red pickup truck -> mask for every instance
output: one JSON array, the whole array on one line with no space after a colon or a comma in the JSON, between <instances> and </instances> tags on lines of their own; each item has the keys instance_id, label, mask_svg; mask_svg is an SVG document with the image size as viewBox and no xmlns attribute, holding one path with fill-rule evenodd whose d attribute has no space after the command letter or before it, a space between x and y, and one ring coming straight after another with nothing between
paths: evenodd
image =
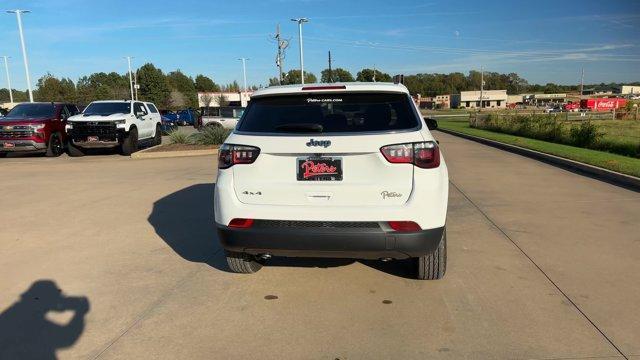
<instances>
[{"instance_id":1,"label":"red pickup truck","mask_svg":"<svg viewBox=\"0 0 640 360\"><path fill-rule=\"evenodd\" d=\"M48 102L50 103L22 103L17 105L3 117L0 117L0 157L5 157L8 153L25 152L40 152L52 157L60 156L64 152L67 140L65 129L67 118L78 113L78 109L74 104Z\"/></svg>"}]
</instances>

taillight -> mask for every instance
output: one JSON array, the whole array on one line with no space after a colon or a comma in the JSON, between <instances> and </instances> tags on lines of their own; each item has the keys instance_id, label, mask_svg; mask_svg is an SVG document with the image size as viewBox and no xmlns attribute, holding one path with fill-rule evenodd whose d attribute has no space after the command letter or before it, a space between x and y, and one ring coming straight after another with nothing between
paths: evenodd
<instances>
[{"instance_id":1,"label":"taillight","mask_svg":"<svg viewBox=\"0 0 640 360\"><path fill-rule=\"evenodd\" d=\"M439 167L440 161L439 147L435 142L427 141L428 142L409 143L389 145L381 148L381 152L389 163L409 163L424 169Z\"/></svg>"},{"instance_id":2,"label":"taillight","mask_svg":"<svg viewBox=\"0 0 640 360\"><path fill-rule=\"evenodd\" d=\"M254 162L260 153L260 149L256 147L251 146L227 144L223 144L219 149L218 156L218 168L225 169L237 164L250 164Z\"/></svg>"},{"instance_id":3,"label":"taillight","mask_svg":"<svg viewBox=\"0 0 640 360\"><path fill-rule=\"evenodd\" d=\"M402 232L408 232L419 231L421 230L420 226L416 223L411 221L389 221L388 223L391 228L395 231Z\"/></svg>"},{"instance_id":4,"label":"taillight","mask_svg":"<svg viewBox=\"0 0 640 360\"><path fill-rule=\"evenodd\" d=\"M254 220L253 219L239 218L235 218L230 221L229 226L229 227L238 228L250 228L253 224Z\"/></svg>"}]
</instances>

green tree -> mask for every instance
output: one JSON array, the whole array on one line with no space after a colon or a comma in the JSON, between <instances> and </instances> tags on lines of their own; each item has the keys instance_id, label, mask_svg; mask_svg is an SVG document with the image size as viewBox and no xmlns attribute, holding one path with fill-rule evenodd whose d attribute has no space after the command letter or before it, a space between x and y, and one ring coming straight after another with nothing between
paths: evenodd
<instances>
[{"instance_id":1,"label":"green tree","mask_svg":"<svg viewBox=\"0 0 640 360\"><path fill-rule=\"evenodd\" d=\"M361 71L357 73L356 80L362 82L370 82L374 81L374 70L372 69L366 68L361 70ZM378 70L375 70L375 82L388 82L392 81L392 77L388 74L382 72Z\"/></svg>"},{"instance_id":2,"label":"green tree","mask_svg":"<svg viewBox=\"0 0 640 360\"><path fill-rule=\"evenodd\" d=\"M76 102L76 88L74 84L70 79L64 78L60 80L48 73L40 78L36 84L35 99L38 101L55 101Z\"/></svg>"},{"instance_id":3,"label":"green tree","mask_svg":"<svg viewBox=\"0 0 640 360\"><path fill-rule=\"evenodd\" d=\"M182 96L182 104L176 107L181 107L198 108L197 93L194 81L179 70L168 73L166 79L171 90L171 99L174 100ZM178 92L180 95L174 93Z\"/></svg>"},{"instance_id":4,"label":"green tree","mask_svg":"<svg viewBox=\"0 0 640 360\"><path fill-rule=\"evenodd\" d=\"M273 77L271 78L269 78L269 86L275 86L280 85L280 83L279 78Z\"/></svg>"},{"instance_id":5,"label":"green tree","mask_svg":"<svg viewBox=\"0 0 640 360\"><path fill-rule=\"evenodd\" d=\"M300 70L291 70L284 74L283 79L283 84L301 84L301 81ZM313 73L307 72L305 70L305 83L315 83L317 82L317 78Z\"/></svg>"},{"instance_id":6,"label":"green tree","mask_svg":"<svg viewBox=\"0 0 640 360\"><path fill-rule=\"evenodd\" d=\"M200 74L196 76L195 81L195 87L197 92L219 92L220 90L220 86L219 86L210 78L204 75Z\"/></svg>"},{"instance_id":7,"label":"green tree","mask_svg":"<svg viewBox=\"0 0 640 360\"><path fill-rule=\"evenodd\" d=\"M221 91L228 92L240 92L240 87L237 81L234 80L233 82L226 85L224 85L221 87Z\"/></svg>"},{"instance_id":8,"label":"green tree","mask_svg":"<svg viewBox=\"0 0 640 360\"><path fill-rule=\"evenodd\" d=\"M355 81L353 75L348 71L342 68L335 68L330 73L329 69L326 69L321 72L321 83L340 82L351 82Z\"/></svg>"},{"instance_id":9,"label":"green tree","mask_svg":"<svg viewBox=\"0 0 640 360\"><path fill-rule=\"evenodd\" d=\"M169 100L171 91L167 83L166 78L162 71L149 62L137 70L137 74L138 84L140 85L139 96L141 100L149 101L154 103L160 107L168 107L170 104Z\"/></svg>"}]
</instances>

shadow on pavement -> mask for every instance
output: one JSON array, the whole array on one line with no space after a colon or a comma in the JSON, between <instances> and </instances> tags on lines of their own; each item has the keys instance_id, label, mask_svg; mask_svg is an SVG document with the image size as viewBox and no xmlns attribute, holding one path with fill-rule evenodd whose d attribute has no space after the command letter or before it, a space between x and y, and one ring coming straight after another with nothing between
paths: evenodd
<instances>
[{"instance_id":1,"label":"shadow on pavement","mask_svg":"<svg viewBox=\"0 0 640 360\"><path fill-rule=\"evenodd\" d=\"M90 307L87 297L77 297L65 296L53 280L37 280L21 296L20 300L0 313L0 359L56 359L56 350L70 347L78 340L84 329L85 325L84 318ZM74 316L65 324L61 325L46 318L49 312L65 312L72 311Z\"/></svg>"},{"instance_id":2,"label":"shadow on pavement","mask_svg":"<svg viewBox=\"0 0 640 360\"><path fill-rule=\"evenodd\" d=\"M213 198L215 183L193 185L163 197L154 203L152 212L148 218L149 223L153 226L157 234L179 255L187 261L206 263L221 270L228 271L224 257L217 253L221 248L216 233L214 223Z\"/></svg>"},{"instance_id":3,"label":"shadow on pavement","mask_svg":"<svg viewBox=\"0 0 640 360\"><path fill-rule=\"evenodd\" d=\"M184 259L189 261L205 263L221 271L230 272L225 256L217 237L214 221L213 199L215 183L193 185L168 195L155 202L151 214L148 218L149 223L153 226L157 234L179 255ZM265 263L265 267L307 267L324 268L346 266L358 261L365 265L383 272L400 277L413 278L411 260L398 260L385 263L373 260L363 260L332 258L298 258L274 257Z\"/></svg>"}]
</instances>

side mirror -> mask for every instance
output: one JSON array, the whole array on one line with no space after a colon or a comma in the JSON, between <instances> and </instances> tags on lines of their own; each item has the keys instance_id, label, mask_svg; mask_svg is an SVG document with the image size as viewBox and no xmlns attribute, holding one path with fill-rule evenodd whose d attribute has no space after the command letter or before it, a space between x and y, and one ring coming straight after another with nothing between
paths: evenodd
<instances>
[{"instance_id":1,"label":"side mirror","mask_svg":"<svg viewBox=\"0 0 640 360\"><path fill-rule=\"evenodd\" d=\"M436 120L432 118L427 118L425 117L424 119L426 123L429 130L434 130L438 128L438 125Z\"/></svg>"},{"instance_id":2,"label":"side mirror","mask_svg":"<svg viewBox=\"0 0 640 360\"><path fill-rule=\"evenodd\" d=\"M139 112L135 112L135 116L139 118L143 116L144 114L144 112L138 111Z\"/></svg>"}]
</instances>

